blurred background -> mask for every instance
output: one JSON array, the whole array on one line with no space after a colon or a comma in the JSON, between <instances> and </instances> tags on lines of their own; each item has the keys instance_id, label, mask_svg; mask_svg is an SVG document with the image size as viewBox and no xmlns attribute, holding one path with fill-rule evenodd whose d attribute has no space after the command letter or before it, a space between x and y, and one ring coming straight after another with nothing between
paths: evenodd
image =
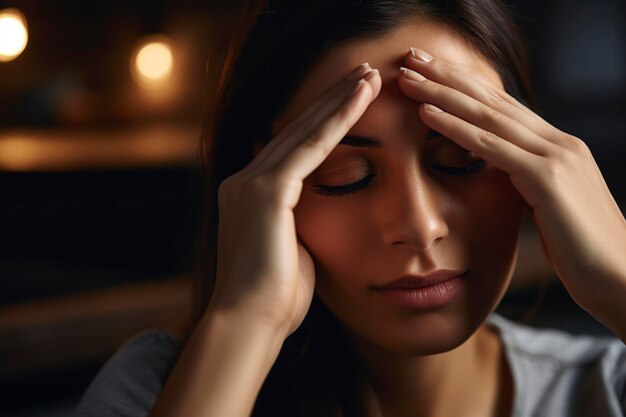
<instances>
[{"instance_id":1,"label":"blurred background","mask_svg":"<svg viewBox=\"0 0 626 417\"><path fill-rule=\"evenodd\" d=\"M219 70L228 35L240 11L240 1L196 0L109 1L105 2L0 0L0 397L1 416L67 416L99 368L126 339L144 329L158 327L176 334L189 308L190 273L197 259L200 219L200 176L197 153L207 74ZM600 0L592 2L508 0L523 29L529 46L540 114L558 127L587 141L622 211L626 204L626 26L626 8L621 0ZM575 333L609 334L605 329L574 304L547 265L532 223L527 218L522 228L520 257L512 285L498 310L502 315L537 326L562 328Z\"/></svg>"}]
</instances>

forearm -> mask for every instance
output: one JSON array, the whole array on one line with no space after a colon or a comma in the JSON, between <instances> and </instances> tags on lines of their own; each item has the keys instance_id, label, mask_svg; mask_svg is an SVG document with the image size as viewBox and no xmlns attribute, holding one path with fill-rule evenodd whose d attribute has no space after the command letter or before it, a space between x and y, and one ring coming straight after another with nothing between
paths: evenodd
<instances>
[{"instance_id":1,"label":"forearm","mask_svg":"<svg viewBox=\"0 0 626 417\"><path fill-rule=\"evenodd\" d=\"M603 276L594 276L594 286L593 290L587 292L586 298L577 303L586 310L586 311L610 330L626 344L626 302L626 274L620 278L614 275L608 279Z\"/></svg>"},{"instance_id":2,"label":"forearm","mask_svg":"<svg viewBox=\"0 0 626 417\"><path fill-rule=\"evenodd\" d=\"M179 417L214 416L245 417L250 416L259 391L279 353L284 337L270 326L265 326L227 314L208 313L200 322L189 340L151 412L150 417Z\"/></svg>"},{"instance_id":3,"label":"forearm","mask_svg":"<svg viewBox=\"0 0 626 417\"><path fill-rule=\"evenodd\" d=\"M594 207L590 215L596 222L586 219L576 219L574 215L560 217L550 222L550 226L544 226L544 229L554 226L556 230L551 234L556 235L558 230L564 230L562 241L545 242L547 246L551 246L555 248L550 255L553 267L572 298L578 305L607 328L616 336L626 343L626 269L626 258L623 253L626 246L626 223L614 200L602 206ZM560 258L562 262L556 263L553 258Z\"/></svg>"}]
</instances>

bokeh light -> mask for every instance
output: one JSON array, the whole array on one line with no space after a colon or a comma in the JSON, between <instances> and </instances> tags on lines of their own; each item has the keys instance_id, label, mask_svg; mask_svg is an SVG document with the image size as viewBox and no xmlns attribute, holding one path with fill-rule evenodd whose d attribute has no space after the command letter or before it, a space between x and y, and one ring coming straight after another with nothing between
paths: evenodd
<instances>
[{"instance_id":1,"label":"bokeh light","mask_svg":"<svg viewBox=\"0 0 626 417\"><path fill-rule=\"evenodd\" d=\"M17 9L12 8L0 10L0 62L7 62L13 60L22 53L26 46L28 41L28 34L26 20L23 14Z\"/></svg>"},{"instance_id":2,"label":"bokeh light","mask_svg":"<svg viewBox=\"0 0 626 417\"><path fill-rule=\"evenodd\" d=\"M173 56L172 52L171 41L163 35L154 35L145 38L140 41L131 61L131 73L136 82L142 86L147 87L156 87L165 83L169 80L173 70Z\"/></svg>"}]
</instances>

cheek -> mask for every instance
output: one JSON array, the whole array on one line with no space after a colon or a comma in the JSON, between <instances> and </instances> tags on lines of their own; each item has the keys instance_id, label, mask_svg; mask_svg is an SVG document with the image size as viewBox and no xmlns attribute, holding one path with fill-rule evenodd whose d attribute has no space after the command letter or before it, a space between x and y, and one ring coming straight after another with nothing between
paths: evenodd
<instances>
[{"instance_id":1,"label":"cheek","mask_svg":"<svg viewBox=\"0 0 626 417\"><path fill-rule=\"evenodd\" d=\"M470 248L475 248L474 254L477 259L489 258L493 261L494 256L511 252L516 244L523 208L523 199L512 184L508 176L500 171L491 172L488 181L481 182L472 190L473 194L466 206L472 211L471 215L472 221L470 225L472 229Z\"/></svg>"},{"instance_id":2,"label":"cheek","mask_svg":"<svg viewBox=\"0 0 626 417\"><path fill-rule=\"evenodd\" d=\"M325 276L331 271L339 277L349 277L359 273L354 267L360 264L357 259L364 253L366 243L372 241L371 237L366 236L368 220L365 211L366 206L365 202L359 203L359 199L354 197L347 199L339 197L329 197L319 196L307 190L303 190L299 203L294 212L298 237L314 259L316 267L316 275Z\"/></svg>"},{"instance_id":3,"label":"cheek","mask_svg":"<svg viewBox=\"0 0 626 417\"><path fill-rule=\"evenodd\" d=\"M477 316L481 315L497 305L506 290L514 268L517 253L519 230L523 208L523 199L511 183L508 176L500 171L493 171L482 181L476 181L470 192L463 194L463 203L467 211L467 217L470 221L465 222L464 239L469 250L470 266L475 282L471 289L470 297L478 302L473 303L473 308L486 310L480 312Z\"/></svg>"},{"instance_id":4,"label":"cheek","mask_svg":"<svg viewBox=\"0 0 626 417\"><path fill-rule=\"evenodd\" d=\"M365 193L356 194L347 199L319 196L305 189L295 212L296 226L300 240L310 252L316 264L316 288L321 298L336 316L358 334L392 350L422 354L445 351L457 346L469 337L495 308L504 293L514 265L523 201L506 174L496 170L462 180L457 177L439 178L439 201L445 202L445 207L441 214L447 223L449 233L432 252L439 261L469 266L471 281L463 297L435 315L408 315L382 305L363 290L376 270L386 271L391 262L399 260L388 252L375 225L380 223L381 211L371 208L388 200ZM405 256L414 256L406 251Z\"/></svg>"},{"instance_id":5,"label":"cheek","mask_svg":"<svg viewBox=\"0 0 626 417\"><path fill-rule=\"evenodd\" d=\"M450 198L451 211L447 218L451 234L458 234L475 257L482 258L489 255L483 252L487 249L492 253L499 251L501 246L509 241L515 243L524 206L523 199L512 184L507 173L494 169L490 169L479 174L467 176L466 182L455 178L449 178L441 183ZM511 243L503 246L511 247Z\"/></svg>"}]
</instances>

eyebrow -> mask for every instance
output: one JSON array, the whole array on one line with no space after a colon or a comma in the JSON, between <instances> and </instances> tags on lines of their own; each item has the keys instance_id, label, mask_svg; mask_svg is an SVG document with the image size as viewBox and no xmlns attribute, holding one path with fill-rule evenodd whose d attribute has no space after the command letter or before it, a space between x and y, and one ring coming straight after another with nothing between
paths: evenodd
<instances>
[{"instance_id":1,"label":"eyebrow","mask_svg":"<svg viewBox=\"0 0 626 417\"><path fill-rule=\"evenodd\" d=\"M378 140L372 138L354 135L347 135L338 143L341 145L345 145L357 147L379 148L382 147L382 143ZM429 140L443 136L440 133L433 130L429 130L425 137L425 140Z\"/></svg>"}]
</instances>

